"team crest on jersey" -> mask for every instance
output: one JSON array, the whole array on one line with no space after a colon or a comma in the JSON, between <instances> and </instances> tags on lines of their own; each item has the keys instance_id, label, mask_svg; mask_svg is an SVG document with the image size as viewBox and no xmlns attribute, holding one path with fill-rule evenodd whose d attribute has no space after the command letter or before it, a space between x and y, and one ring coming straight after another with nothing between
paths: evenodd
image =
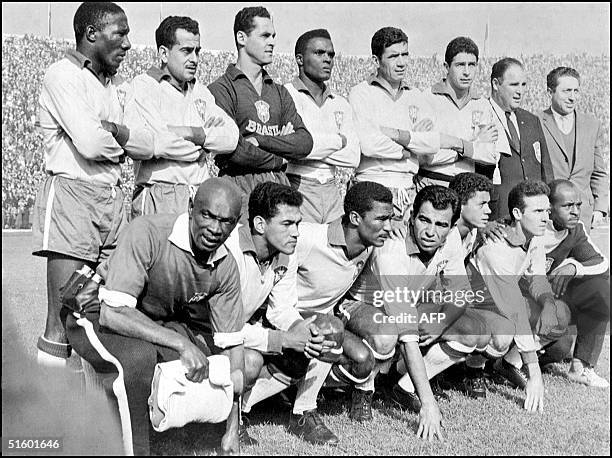
<instances>
[{"instance_id":1,"label":"team crest on jersey","mask_svg":"<svg viewBox=\"0 0 612 458\"><path fill-rule=\"evenodd\" d=\"M535 141L537 142L533 143L533 147L536 159L537 159L537 161L541 163L541 148L540 143L539 141Z\"/></svg>"},{"instance_id":2,"label":"team crest on jersey","mask_svg":"<svg viewBox=\"0 0 612 458\"><path fill-rule=\"evenodd\" d=\"M361 261L359 261L356 266L356 269L353 279L354 281L359 275L363 269L364 265L365 264L363 260Z\"/></svg>"},{"instance_id":3,"label":"team crest on jersey","mask_svg":"<svg viewBox=\"0 0 612 458\"><path fill-rule=\"evenodd\" d=\"M444 269L448 263L448 260L443 260L437 264L436 269L436 275L444 274L443 273Z\"/></svg>"},{"instance_id":4,"label":"team crest on jersey","mask_svg":"<svg viewBox=\"0 0 612 458\"><path fill-rule=\"evenodd\" d=\"M277 284L285 275L287 271L288 270L286 266L279 266L274 269L274 284Z\"/></svg>"},{"instance_id":5,"label":"team crest on jersey","mask_svg":"<svg viewBox=\"0 0 612 458\"><path fill-rule=\"evenodd\" d=\"M203 300L207 297L207 294L203 292L199 292L201 293L195 293L194 296L187 302L190 304L199 302Z\"/></svg>"},{"instance_id":6,"label":"team crest on jersey","mask_svg":"<svg viewBox=\"0 0 612 458\"><path fill-rule=\"evenodd\" d=\"M545 272L547 272L548 273L551 268L553 263L554 263L554 258L548 257L547 256L545 263Z\"/></svg>"},{"instance_id":7,"label":"team crest on jersey","mask_svg":"<svg viewBox=\"0 0 612 458\"><path fill-rule=\"evenodd\" d=\"M261 100L258 101L254 103L254 104L257 111L257 114L259 118L263 123L267 123L270 119L269 104Z\"/></svg>"}]
</instances>

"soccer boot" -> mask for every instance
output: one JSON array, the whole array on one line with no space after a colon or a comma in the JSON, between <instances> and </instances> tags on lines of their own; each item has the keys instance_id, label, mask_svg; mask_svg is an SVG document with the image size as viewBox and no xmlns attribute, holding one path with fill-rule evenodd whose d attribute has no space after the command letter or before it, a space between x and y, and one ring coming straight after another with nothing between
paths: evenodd
<instances>
[{"instance_id":1,"label":"soccer boot","mask_svg":"<svg viewBox=\"0 0 612 458\"><path fill-rule=\"evenodd\" d=\"M306 411L301 415L291 414L289 424L289 431L308 442L317 445L334 445L338 444L339 440L337 436L327 428L316 409Z\"/></svg>"},{"instance_id":2,"label":"soccer boot","mask_svg":"<svg viewBox=\"0 0 612 458\"><path fill-rule=\"evenodd\" d=\"M352 393L351 406L349 414L349 418L354 421L361 422L370 421L373 419L371 407L374 392L354 389Z\"/></svg>"}]
</instances>

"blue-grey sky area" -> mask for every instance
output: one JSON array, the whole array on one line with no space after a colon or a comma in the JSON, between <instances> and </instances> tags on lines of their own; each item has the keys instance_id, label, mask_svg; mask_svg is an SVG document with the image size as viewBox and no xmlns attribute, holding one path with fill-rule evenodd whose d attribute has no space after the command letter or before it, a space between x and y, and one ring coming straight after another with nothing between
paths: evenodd
<instances>
[{"instance_id":1,"label":"blue-grey sky area","mask_svg":"<svg viewBox=\"0 0 612 458\"><path fill-rule=\"evenodd\" d=\"M250 3L226 3L118 2L126 11L131 29L130 38L134 44L154 45L154 33L161 15L188 15L199 21L205 49L234 50L232 27L235 13L244 6L261 4L267 7L273 15L277 34L277 52L291 52L297 37L305 31L314 28L326 28L330 31L337 52L345 54L370 54L370 38L377 29L389 25L402 28L409 36L411 54L418 55L443 54L446 44L457 35L471 36L483 50L486 24L489 23L488 54L494 56L542 53L562 54L573 53L610 54L610 3L344 3L278 3L274 2ZM2 2L2 33L48 35L48 2L29 3ZM51 3L51 32L53 36L72 38L72 19L79 2Z\"/></svg>"}]
</instances>

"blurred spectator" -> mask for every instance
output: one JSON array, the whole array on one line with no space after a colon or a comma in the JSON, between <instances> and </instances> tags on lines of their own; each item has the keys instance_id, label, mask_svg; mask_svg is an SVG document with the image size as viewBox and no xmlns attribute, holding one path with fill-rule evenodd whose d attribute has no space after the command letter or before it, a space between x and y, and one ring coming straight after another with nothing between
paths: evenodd
<instances>
[{"instance_id":1,"label":"blurred spectator","mask_svg":"<svg viewBox=\"0 0 612 458\"><path fill-rule=\"evenodd\" d=\"M15 227L18 219L20 199L25 206L20 219L23 225L29 225L29 209L33 204L37 190L45 176L41 137L35 128L39 94L45 70L62 57L67 49L74 46L72 42L48 37L2 35L2 194L3 226ZM604 150L609 152L610 136L610 57L605 55L597 56L582 54L556 56L541 54L514 56L523 62L528 78L528 89L523 100L523 108L536 113L549 105L545 86L546 74L552 69L561 65L581 69L581 98L578 109L594 114L602 124ZM350 88L362 81L375 70L370 57L338 55L335 59L335 70L329 84L332 91L346 97ZM436 55L429 57L412 57L407 76L408 84L425 90L444 75L441 59ZM206 86L223 74L229 63L237 61L235 51L203 51L200 55L201 63L198 67L197 80ZM152 47L134 46L118 72L129 79L147 70L155 61L156 52ZM289 82L298 74L293 55L275 53L274 62L266 69L280 85ZM482 60L475 87L485 94L490 92L489 77L492 64L498 60L497 56ZM128 159L123 165L123 185L127 198L131 201L134 179L132 161ZM346 182L352 174L352 170L342 168L338 173L338 181ZM609 157L605 157L606 167L609 168Z\"/></svg>"}]
</instances>

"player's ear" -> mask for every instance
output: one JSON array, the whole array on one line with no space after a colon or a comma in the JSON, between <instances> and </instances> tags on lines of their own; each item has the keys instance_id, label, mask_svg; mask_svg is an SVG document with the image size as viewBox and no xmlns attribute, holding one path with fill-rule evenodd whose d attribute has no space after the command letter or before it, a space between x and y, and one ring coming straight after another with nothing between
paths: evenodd
<instances>
[{"instance_id":1,"label":"player's ear","mask_svg":"<svg viewBox=\"0 0 612 458\"><path fill-rule=\"evenodd\" d=\"M92 43L96 41L96 30L95 26L91 25L88 25L85 30L85 34L84 35L88 41Z\"/></svg>"},{"instance_id":2,"label":"player's ear","mask_svg":"<svg viewBox=\"0 0 612 458\"><path fill-rule=\"evenodd\" d=\"M262 235L264 234L267 223L263 217L258 215L253 218L253 228L257 234Z\"/></svg>"},{"instance_id":3,"label":"player's ear","mask_svg":"<svg viewBox=\"0 0 612 458\"><path fill-rule=\"evenodd\" d=\"M300 66L300 67L304 65L303 55L300 53L295 55L295 59L298 66Z\"/></svg>"},{"instance_id":4,"label":"player's ear","mask_svg":"<svg viewBox=\"0 0 612 458\"><path fill-rule=\"evenodd\" d=\"M189 217L192 217L194 204L193 202L193 198L190 198L189 200L188 211Z\"/></svg>"},{"instance_id":5,"label":"player's ear","mask_svg":"<svg viewBox=\"0 0 612 458\"><path fill-rule=\"evenodd\" d=\"M522 211L517 207L516 207L512 209L512 214L514 218L514 220L519 221L522 219L522 215L523 215Z\"/></svg>"},{"instance_id":6,"label":"player's ear","mask_svg":"<svg viewBox=\"0 0 612 458\"><path fill-rule=\"evenodd\" d=\"M236 34L236 40L237 44L243 47L245 46L247 37L248 35L243 31L238 31Z\"/></svg>"},{"instance_id":7,"label":"player's ear","mask_svg":"<svg viewBox=\"0 0 612 458\"><path fill-rule=\"evenodd\" d=\"M493 78L492 81L492 89L496 91L499 90L500 81L496 78Z\"/></svg>"},{"instance_id":8,"label":"player's ear","mask_svg":"<svg viewBox=\"0 0 612 458\"><path fill-rule=\"evenodd\" d=\"M380 67L380 62L379 58L375 55L372 55L371 58L371 60L377 69Z\"/></svg>"},{"instance_id":9,"label":"player's ear","mask_svg":"<svg viewBox=\"0 0 612 458\"><path fill-rule=\"evenodd\" d=\"M355 211L351 211L349 214L349 221L352 225L357 226L361 224L362 220L361 214L360 216L359 213Z\"/></svg>"},{"instance_id":10,"label":"player's ear","mask_svg":"<svg viewBox=\"0 0 612 458\"><path fill-rule=\"evenodd\" d=\"M169 51L167 47L163 45L161 45L158 49L158 56L164 65L168 63L168 55Z\"/></svg>"}]
</instances>

